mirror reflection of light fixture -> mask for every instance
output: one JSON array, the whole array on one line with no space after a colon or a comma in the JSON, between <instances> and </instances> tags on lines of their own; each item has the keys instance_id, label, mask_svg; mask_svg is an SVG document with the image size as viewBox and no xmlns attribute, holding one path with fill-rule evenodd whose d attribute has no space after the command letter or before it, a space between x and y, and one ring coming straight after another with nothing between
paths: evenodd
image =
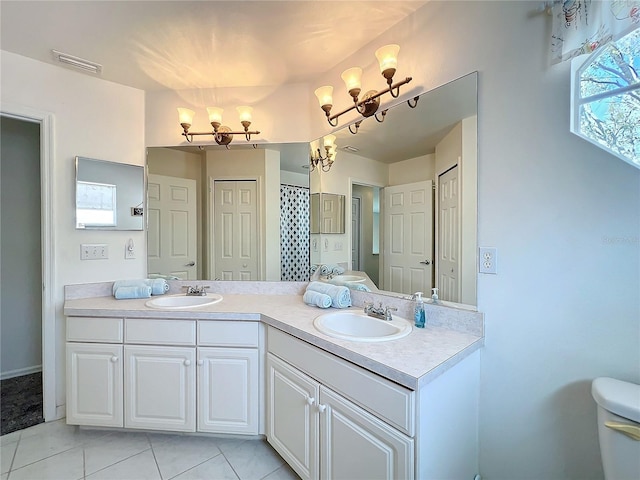
<instances>
[{"instance_id":1,"label":"mirror reflection of light fixture","mask_svg":"<svg viewBox=\"0 0 640 480\"><path fill-rule=\"evenodd\" d=\"M314 171L316 167L321 168L323 172L328 172L336 159L336 152L337 146L335 143L336 136L331 134L323 137L323 147L325 151L324 158L322 155L321 149L318 145L318 141L311 142L310 161L310 171Z\"/></svg>"},{"instance_id":2,"label":"mirror reflection of light fixture","mask_svg":"<svg viewBox=\"0 0 640 480\"><path fill-rule=\"evenodd\" d=\"M236 134L244 135L247 141L251 141L251 135L256 135L260 133L259 131L249 131L252 119L252 108L247 106L241 106L236 108L240 117L240 121L243 127L244 131L232 131L232 129L222 124L222 117L223 109L218 107L207 107L208 114L210 123L213 128L213 132L189 132L195 113L194 111L186 108L178 108L179 118L179 122L183 129L182 135L186 138L187 142L192 143L193 136L208 135L213 135L215 140L218 145L223 145L228 148L229 143L233 140L233 135Z\"/></svg>"},{"instance_id":3,"label":"mirror reflection of light fixture","mask_svg":"<svg viewBox=\"0 0 640 480\"><path fill-rule=\"evenodd\" d=\"M379 117L376 113L380 104L380 97L389 92L393 98L398 98L400 91L400 87L410 82L412 78L408 77L394 84L393 80L397 67L397 58L400 47L394 44L380 47L375 53L378 60L381 74L387 81L387 88L381 91L369 90L360 98L362 69L357 66L346 70L341 75L347 90L353 101L353 105L338 113L331 115L331 111L333 104L333 86L322 86L315 90L320 106L324 112L330 125L334 127L338 125L338 117L354 109L365 118L374 115L378 122L383 122L387 111L383 111ZM415 108L418 97L415 97L407 102L411 108ZM358 121L355 129L349 128L351 133L356 133L360 123Z\"/></svg>"}]
</instances>

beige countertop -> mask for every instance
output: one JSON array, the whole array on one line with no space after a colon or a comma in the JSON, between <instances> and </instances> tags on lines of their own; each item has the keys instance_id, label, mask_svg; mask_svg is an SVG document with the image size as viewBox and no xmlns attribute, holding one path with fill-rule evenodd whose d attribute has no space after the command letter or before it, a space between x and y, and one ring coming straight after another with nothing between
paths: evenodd
<instances>
[{"instance_id":1,"label":"beige countertop","mask_svg":"<svg viewBox=\"0 0 640 480\"><path fill-rule=\"evenodd\" d=\"M336 309L321 309L304 304L301 295L285 294L237 294L223 293L223 301L216 304L183 310L161 310L144 306L147 299L117 300L111 296L101 296L86 298L67 298L64 307L65 316L76 316L142 318L153 318L261 321L348 361L413 390L417 390L481 347L485 341L483 336L458 329L429 324L429 312L427 308L427 326L423 329L415 329L406 337L391 341L366 343L337 339L323 334L313 327L313 320L319 315ZM351 306L351 310L362 311L362 308Z\"/></svg>"}]
</instances>

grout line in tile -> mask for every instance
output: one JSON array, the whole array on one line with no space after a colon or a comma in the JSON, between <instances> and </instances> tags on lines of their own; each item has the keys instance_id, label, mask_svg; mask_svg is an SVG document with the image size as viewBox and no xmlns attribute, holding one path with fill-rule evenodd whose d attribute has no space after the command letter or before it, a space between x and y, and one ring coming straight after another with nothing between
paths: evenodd
<instances>
[{"instance_id":1,"label":"grout line in tile","mask_svg":"<svg viewBox=\"0 0 640 480\"><path fill-rule=\"evenodd\" d=\"M187 469L167 479L161 479L164 480L171 480L197 467L198 467L207 462L218 456L223 455L221 451L220 453L208 458L201 462L197 464L193 465ZM223 459L224 457L226 462L233 470L233 468L230 463L225 459L227 458L223 456Z\"/></svg>"},{"instance_id":2,"label":"grout line in tile","mask_svg":"<svg viewBox=\"0 0 640 480\"><path fill-rule=\"evenodd\" d=\"M221 455L223 456L225 460L236 476L238 480L243 480L238 473L231 462L229 461L224 452L221 451Z\"/></svg>"},{"instance_id":3,"label":"grout line in tile","mask_svg":"<svg viewBox=\"0 0 640 480\"><path fill-rule=\"evenodd\" d=\"M161 480L165 480L159 467L159 466L153 445L153 443L149 437L149 433L146 433L147 440L149 444L151 452L153 456L159 476Z\"/></svg>"}]
</instances>

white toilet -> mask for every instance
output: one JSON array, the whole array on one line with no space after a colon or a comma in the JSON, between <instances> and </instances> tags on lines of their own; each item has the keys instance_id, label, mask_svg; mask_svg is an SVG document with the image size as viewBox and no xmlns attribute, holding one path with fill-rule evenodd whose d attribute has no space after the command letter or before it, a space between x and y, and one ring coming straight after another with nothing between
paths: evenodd
<instances>
[{"instance_id":1,"label":"white toilet","mask_svg":"<svg viewBox=\"0 0 640 480\"><path fill-rule=\"evenodd\" d=\"M597 414L600 448L605 477L606 480L640 480L640 385L605 377L594 379L592 386L592 395L597 403Z\"/></svg>"}]
</instances>

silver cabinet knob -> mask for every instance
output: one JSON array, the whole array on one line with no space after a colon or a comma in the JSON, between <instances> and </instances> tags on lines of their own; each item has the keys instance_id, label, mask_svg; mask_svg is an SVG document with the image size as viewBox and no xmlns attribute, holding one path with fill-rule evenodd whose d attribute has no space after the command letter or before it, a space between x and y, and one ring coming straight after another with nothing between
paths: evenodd
<instances>
[{"instance_id":1,"label":"silver cabinet knob","mask_svg":"<svg viewBox=\"0 0 640 480\"><path fill-rule=\"evenodd\" d=\"M110 360L112 363L116 363L118 360L119 359L118 356L112 356Z\"/></svg>"}]
</instances>

